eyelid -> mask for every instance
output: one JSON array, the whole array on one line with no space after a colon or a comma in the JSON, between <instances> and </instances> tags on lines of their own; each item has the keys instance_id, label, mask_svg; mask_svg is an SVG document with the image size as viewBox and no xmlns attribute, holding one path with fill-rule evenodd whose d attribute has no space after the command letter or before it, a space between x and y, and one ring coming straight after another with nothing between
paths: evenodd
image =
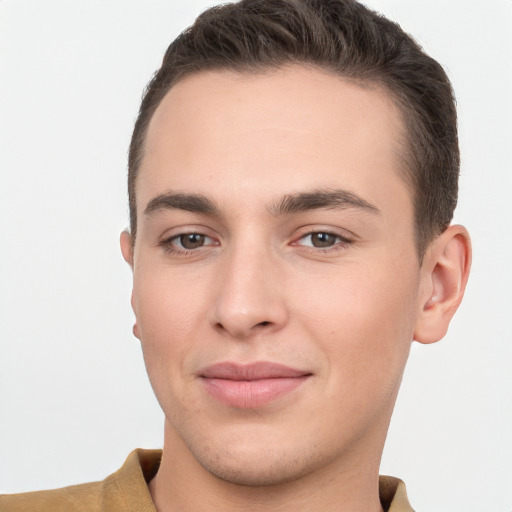
<instances>
[{"instance_id":1,"label":"eyelid","mask_svg":"<svg viewBox=\"0 0 512 512\"><path fill-rule=\"evenodd\" d=\"M200 224L187 224L183 223L185 224L176 225L172 227L162 230L162 234L158 238L158 244L165 242L177 237L189 234L197 234L206 236L210 238L215 239L219 237L215 235L215 232L210 228Z\"/></svg>"},{"instance_id":2,"label":"eyelid","mask_svg":"<svg viewBox=\"0 0 512 512\"><path fill-rule=\"evenodd\" d=\"M329 228L320 226L306 226L300 229L300 233L295 235L290 245L301 248L300 250L314 254L332 255L345 250L358 239L351 232L349 236L345 230L343 230L330 227ZM317 247L313 245L307 245L300 243L305 238L310 237L315 234L326 234L334 237L338 239L333 245L324 247Z\"/></svg>"},{"instance_id":3,"label":"eyelid","mask_svg":"<svg viewBox=\"0 0 512 512\"><path fill-rule=\"evenodd\" d=\"M173 236L168 239L167 238L167 242L173 242L177 240L179 240L183 237L187 237L193 235L197 235L203 237L204 240L208 240L213 241L213 238L209 236L202 233L194 232L186 232L188 233L183 233ZM202 247L206 246L215 245L210 243L205 243ZM186 250L188 249L183 249Z\"/></svg>"},{"instance_id":4,"label":"eyelid","mask_svg":"<svg viewBox=\"0 0 512 512\"><path fill-rule=\"evenodd\" d=\"M345 241L350 242L355 242L360 238L354 233L344 228L340 228L336 227L321 225L306 225L308 226L303 226L296 230L295 234L293 236L294 243L299 240L307 236L314 234L323 233L338 237Z\"/></svg>"},{"instance_id":5,"label":"eyelid","mask_svg":"<svg viewBox=\"0 0 512 512\"><path fill-rule=\"evenodd\" d=\"M218 238L211 233L211 230L203 226L191 225L189 226L179 226L166 231L166 233L159 238L157 245L170 254L181 255L194 254L206 249L220 245ZM182 248L174 244L173 242L181 237L194 234L202 236L211 241L194 249L190 249Z\"/></svg>"}]
</instances>

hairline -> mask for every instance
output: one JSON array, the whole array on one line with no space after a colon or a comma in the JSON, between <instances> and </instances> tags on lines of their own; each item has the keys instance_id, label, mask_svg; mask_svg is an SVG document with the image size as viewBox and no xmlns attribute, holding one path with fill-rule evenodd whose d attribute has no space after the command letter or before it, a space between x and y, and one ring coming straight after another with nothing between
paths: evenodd
<instances>
[{"instance_id":1,"label":"hairline","mask_svg":"<svg viewBox=\"0 0 512 512\"><path fill-rule=\"evenodd\" d=\"M399 93L391 88L380 75L375 75L364 77L358 74L344 73L330 65L304 60L283 58L279 61L268 63L264 63L233 65L225 64L207 65L196 70L187 70L177 75L174 80L170 81L166 90L157 103L151 107L150 113L141 127L139 134L139 150L137 154L134 168L129 169L130 178L130 208L134 208L136 224L130 226L132 250L136 241L138 219L136 199L136 185L146 152L146 143L151 122L156 112L172 89L179 83L191 77L213 73L255 76L260 75L266 75L298 66L304 68L321 72L357 86L363 89L370 89L380 91L393 103L397 113L398 128L396 136L396 143L401 149L396 152L398 167L398 175L408 190L413 208L414 235L418 256L421 262L428 244L438 233L434 233L425 241L420 230L421 222L418 216L418 207L417 203L418 193L414 167L419 164L414 161L413 140L411 133L414 123L411 118L413 114L405 101L401 98Z\"/></svg>"}]
</instances>

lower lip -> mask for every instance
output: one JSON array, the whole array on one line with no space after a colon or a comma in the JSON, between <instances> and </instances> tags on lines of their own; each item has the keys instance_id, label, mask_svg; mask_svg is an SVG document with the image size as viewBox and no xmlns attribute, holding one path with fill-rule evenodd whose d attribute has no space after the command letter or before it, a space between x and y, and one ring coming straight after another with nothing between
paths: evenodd
<instances>
[{"instance_id":1,"label":"lower lip","mask_svg":"<svg viewBox=\"0 0 512 512\"><path fill-rule=\"evenodd\" d=\"M263 406L293 391L308 379L309 375L289 378L274 378L255 380L235 380L211 378L203 378L203 382L206 389L209 394L219 401L229 406L238 408L249 409Z\"/></svg>"}]
</instances>

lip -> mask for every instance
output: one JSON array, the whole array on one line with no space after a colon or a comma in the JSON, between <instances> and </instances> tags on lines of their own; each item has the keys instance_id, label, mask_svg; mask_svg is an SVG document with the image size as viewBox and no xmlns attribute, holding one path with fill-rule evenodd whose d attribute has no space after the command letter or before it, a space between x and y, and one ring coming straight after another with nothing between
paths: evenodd
<instances>
[{"instance_id":1,"label":"lip","mask_svg":"<svg viewBox=\"0 0 512 512\"><path fill-rule=\"evenodd\" d=\"M248 409L261 407L293 391L311 377L312 373L275 363L262 361L249 364L242 364L231 362L221 362L203 369L197 374L201 379L205 389L212 397L224 404L232 407Z\"/></svg>"}]
</instances>

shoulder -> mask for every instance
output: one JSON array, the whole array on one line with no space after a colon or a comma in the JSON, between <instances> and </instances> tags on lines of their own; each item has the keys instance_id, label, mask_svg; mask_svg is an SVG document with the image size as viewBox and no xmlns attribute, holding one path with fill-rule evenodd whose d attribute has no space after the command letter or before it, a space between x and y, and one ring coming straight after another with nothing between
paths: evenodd
<instances>
[{"instance_id":1,"label":"shoulder","mask_svg":"<svg viewBox=\"0 0 512 512\"><path fill-rule=\"evenodd\" d=\"M70 486L58 489L6 495L0 495L0 512L99 512L123 510L129 512L156 512L147 485L158 469L161 456L161 450L144 450L138 449L130 454L120 469L102 481Z\"/></svg>"},{"instance_id":2,"label":"shoulder","mask_svg":"<svg viewBox=\"0 0 512 512\"><path fill-rule=\"evenodd\" d=\"M0 512L74 512L95 512L100 510L100 502L102 482L94 482L85 484L71 486L58 489L6 495L0 495Z\"/></svg>"}]
</instances>

